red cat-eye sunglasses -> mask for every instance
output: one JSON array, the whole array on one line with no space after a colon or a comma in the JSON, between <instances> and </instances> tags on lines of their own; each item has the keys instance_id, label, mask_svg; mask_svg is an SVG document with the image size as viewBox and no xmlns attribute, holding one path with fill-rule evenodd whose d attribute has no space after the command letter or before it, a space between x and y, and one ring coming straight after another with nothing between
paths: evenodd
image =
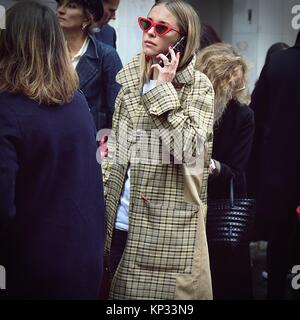
<instances>
[{"instance_id":1,"label":"red cat-eye sunglasses","mask_svg":"<svg viewBox=\"0 0 300 320\"><path fill-rule=\"evenodd\" d=\"M166 34L172 30L176 32L181 35L181 33L167 24L160 22L156 23L151 20L147 18L139 17L138 20L139 25L141 29L144 32L148 32L153 26L155 30L155 33L156 31L157 35L162 36Z\"/></svg>"}]
</instances>

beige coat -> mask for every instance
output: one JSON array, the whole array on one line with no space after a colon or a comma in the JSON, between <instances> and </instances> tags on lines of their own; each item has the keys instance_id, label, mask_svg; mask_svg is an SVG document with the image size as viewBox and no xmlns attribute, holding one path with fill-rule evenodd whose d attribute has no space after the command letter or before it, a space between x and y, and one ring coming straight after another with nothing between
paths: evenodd
<instances>
[{"instance_id":1,"label":"beige coat","mask_svg":"<svg viewBox=\"0 0 300 320\"><path fill-rule=\"evenodd\" d=\"M116 108L113 120L113 132L115 136L110 138L108 144L109 156L102 164L104 179L107 214L107 235L105 249L106 261L108 262L117 209L124 184L127 170L130 164L130 191L129 224L127 243L120 263L112 282L110 297L116 299L212 299L211 279L205 227L208 168L212 150L213 132L213 88L207 77L200 72L194 70L195 57L184 70L178 72L173 83L161 84L142 96L139 84L139 55L119 72L117 80L122 86L116 101ZM180 136L184 131L185 139L180 142ZM170 163L162 162L162 158L169 158ZM155 155L149 160L151 152Z\"/></svg>"}]
</instances>

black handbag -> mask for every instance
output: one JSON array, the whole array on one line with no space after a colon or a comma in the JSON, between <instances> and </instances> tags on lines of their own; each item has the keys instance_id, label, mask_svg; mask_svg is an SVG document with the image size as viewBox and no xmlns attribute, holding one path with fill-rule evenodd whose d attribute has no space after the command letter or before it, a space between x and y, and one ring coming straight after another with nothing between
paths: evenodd
<instances>
[{"instance_id":1,"label":"black handbag","mask_svg":"<svg viewBox=\"0 0 300 320\"><path fill-rule=\"evenodd\" d=\"M256 208L256 203L254 199L243 198L236 199L234 198L233 179L230 180L230 199L224 199L208 200L207 216L206 227L208 244L211 245L220 243L224 244L225 243L234 246L248 245L253 236L254 219Z\"/></svg>"}]
</instances>

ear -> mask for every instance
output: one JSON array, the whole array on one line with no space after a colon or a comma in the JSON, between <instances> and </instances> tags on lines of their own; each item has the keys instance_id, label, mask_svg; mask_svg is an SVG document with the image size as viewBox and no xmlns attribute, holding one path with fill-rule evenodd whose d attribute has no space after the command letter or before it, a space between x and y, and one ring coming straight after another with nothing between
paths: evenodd
<instances>
[{"instance_id":1,"label":"ear","mask_svg":"<svg viewBox=\"0 0 300 320\"><path fill-rule=\"evenodd\" d=\"M88 11L86 11L84 22L84 24L89 25L89 26L93 24L94 23L94 19L92 14Z\"/></svg>"}]
</instances>

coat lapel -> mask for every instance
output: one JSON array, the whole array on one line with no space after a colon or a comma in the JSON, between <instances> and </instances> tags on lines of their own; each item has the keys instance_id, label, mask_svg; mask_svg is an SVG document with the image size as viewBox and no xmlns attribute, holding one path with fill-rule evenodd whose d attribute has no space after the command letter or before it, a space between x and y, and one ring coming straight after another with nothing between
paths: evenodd
<instances>
[{"instance_id":1,"label":"coat lapel","mask_svg":"<svg viewBox=\"0 0 300 320\"><path fill-rule=\"evenodd\" d=\"M78 74L80 81L80 89L82 89L99 71L98 66L99 57L96 48L96 41L93 36L89 35L89 44L86 52L81 58L77 65L76 70Z\"/></svg>"},{"instance_id":2,"label":"coat lapel","mask_svg":"<svg viewBox=\"0 0 300 320\"><path fill-rule=\"evenodd\" d=\"M86 84L90 82L91 79L95 76L98 71L98 69L93 62L94 61L91 61L89 57L85 56L83 56L80 60L76 68L80 81L80 89L82 89Z\"/></svg>"}]
</instances>

